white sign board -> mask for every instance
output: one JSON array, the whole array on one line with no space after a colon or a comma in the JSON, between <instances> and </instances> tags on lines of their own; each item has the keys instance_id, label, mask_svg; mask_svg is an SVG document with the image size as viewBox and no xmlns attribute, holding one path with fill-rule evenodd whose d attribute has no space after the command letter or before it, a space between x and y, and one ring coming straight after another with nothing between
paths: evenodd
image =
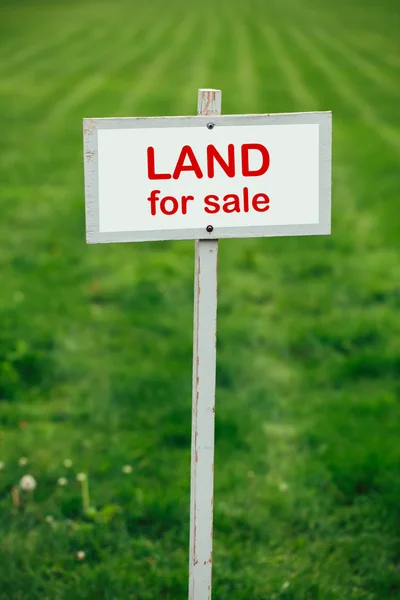
<instances>
[{"instance_id":1,"label":"white sign board","mask_svg":"<svg viewBox=\"0 0 400 600\"><path fill-rule=\"evenodd\" d=\"M92 243L185 239L213 239L247 237L330 234L331 176L331 112L236 116L84 119L86 216L87 242Z\"/></svg>"}]
</instances>

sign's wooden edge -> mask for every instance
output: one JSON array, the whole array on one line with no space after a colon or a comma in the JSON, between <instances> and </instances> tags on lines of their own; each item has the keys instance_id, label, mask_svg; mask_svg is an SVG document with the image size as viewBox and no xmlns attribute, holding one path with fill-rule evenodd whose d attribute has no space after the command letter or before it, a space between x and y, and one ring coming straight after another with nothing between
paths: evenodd
<instances>
[{"instance_id":1,"label":"sign's wooden edge","mask_svg":"<svg viewBox=\"0 0 400 600\"><path fill-rule=\"evenodd\" d=\"M331 233L330 224L326 226L320 223L315 224L290 225L278 226L242 227L223 228L221 227L215 227L211 233L207 232L205 228L190 229L184 230L148 230L133 232L118 232L114 233L93 231L87 231L87 236L86 240L88 244L130 242L185 240L214 239L233 239L255 237L278 237L328 235Z\"/></svg>"},{"instance_id":2,"label":"sign's wooden edge","mask_svg":"<svg viewBox=\"0 0 400 600\"><path fill-rule=\"evenodd\" d=\"M327 235L331 234L331 180L332 158L332 111L322 112L262 114L256 115L237 115L174 117L85 118L83 122L84 138L84 161L86 213L86 238L88 244L105 243L208 239L290 236ZM202 228L181 230L132 231L109 233L99 232L98 181L98 129L113 129L159 127L205 126L210 120L216 125L230 126L271 124L319 124L319 223L295 225L277 225L254 227L215 227L211 233Z\"/></svg>"},{"instance_id":3,"label":"sign's wooden edge","mask_svg":"<svg viewBox=\"0 0 400 600\"><path fill-rule=\"evenodd\" d=\"M260 125L264 120L266 124L321 124L326 119L332 118L332 111L316 111L316 112L250 114L228 115L196 116L168 116L146 117L119 117L85 118L83 120L85 128L95 127L99 129L115 129L157 127L177 127L181 126L190 127L200 127L205 125L211 120L216 126L219 124L226 126L237 126L243 124L247 126Z\"/></svg>"}]
</instances>

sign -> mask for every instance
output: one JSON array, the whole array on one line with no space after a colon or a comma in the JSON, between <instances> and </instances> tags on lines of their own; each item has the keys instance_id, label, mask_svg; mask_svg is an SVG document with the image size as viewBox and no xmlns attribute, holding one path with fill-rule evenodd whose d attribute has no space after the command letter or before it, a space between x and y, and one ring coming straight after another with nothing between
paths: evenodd
<instances>
[{"instance_id":1,"label":"sign","mask_svg":"<svg viewBox=\"0 0 400 600\"><path fill-rule=\"evenodd\" d=\"M185 239L213 239L265 236L313 235L330 234L331 172L331 112L293 114L143 118L84 119L86 210L87 242L92 243Z\"/></svg>"},{"instance_id":2,"label":"sign","mask_svg":"<svg viewBox=\"0 0 400 600\"><path fill-rule=\"evenodd\" d=\"M330 234L331 176L331 112L265 115L221 116L221 90L200 89L198 96L198 117L84 119L86 222L88 243L195 239L194 324L193 358L191 483L189 579L189 600L211 600L212 572L216 343L218 238Z\"/></svg>"}]
</instances>

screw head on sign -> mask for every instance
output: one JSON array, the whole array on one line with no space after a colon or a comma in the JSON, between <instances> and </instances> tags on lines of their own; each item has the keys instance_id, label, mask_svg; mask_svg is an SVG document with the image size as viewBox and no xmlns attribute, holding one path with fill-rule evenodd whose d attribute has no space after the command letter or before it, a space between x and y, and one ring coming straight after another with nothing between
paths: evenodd
<instances>
[{"instance_id":1,"label":"screw head on sign","mask_svg":"<svg viewBox=\"0 0 400 600\"><path fill-rule=\"evenodd\" d=\"M212 225L208 225L206 228L207 232L211 232L213 231L213 227Z\"/></svg>"},{"instance_id":2,"label":"screw head on sign","mask_svg":"<svg viewBox=\"0 0 400 600\"><path fill-rule=\"evenodd\" d=\"M207 127L210 131L211 130L213 129L215 125L214 124L210 122L211 123L207 123Z\"/></svg>"}]
</instances>

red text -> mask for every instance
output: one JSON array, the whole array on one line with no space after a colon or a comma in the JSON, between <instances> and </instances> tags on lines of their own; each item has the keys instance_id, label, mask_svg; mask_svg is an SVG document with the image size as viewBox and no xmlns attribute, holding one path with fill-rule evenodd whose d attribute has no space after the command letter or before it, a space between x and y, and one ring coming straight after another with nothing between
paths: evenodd
<instances>
[{"instance_id":1,"label":"red text","mask_svg":"<svg viewBox=\"0 0 400 600\"><path fill-rule=\"evenodd\" d=\"M217 148L213 145L209 144L206 149L205 157L203 157L205 163L202 167L191 146L187 145L183 146L176 161L174 169L169 172L156 172L155 148L151 146L147 148L147 157L148 179L155 180L179 179L182 173L191 172L199 179L204 178L204 173L211 179L215 178L216 168L221 172L225 173L228 177L233 178L237 174L235 148L234 144L228 144L225 152L221 154ZM242 176L247 177L257 177L265 174L270 166L270 156L268 150L264 145L257 143L247 143L240 146L240 171ZM256 168L250 166L250 157L253 156L253 161L257 155L257 163L261 158L261 164Z\"/></svg>"}]
</instances>

